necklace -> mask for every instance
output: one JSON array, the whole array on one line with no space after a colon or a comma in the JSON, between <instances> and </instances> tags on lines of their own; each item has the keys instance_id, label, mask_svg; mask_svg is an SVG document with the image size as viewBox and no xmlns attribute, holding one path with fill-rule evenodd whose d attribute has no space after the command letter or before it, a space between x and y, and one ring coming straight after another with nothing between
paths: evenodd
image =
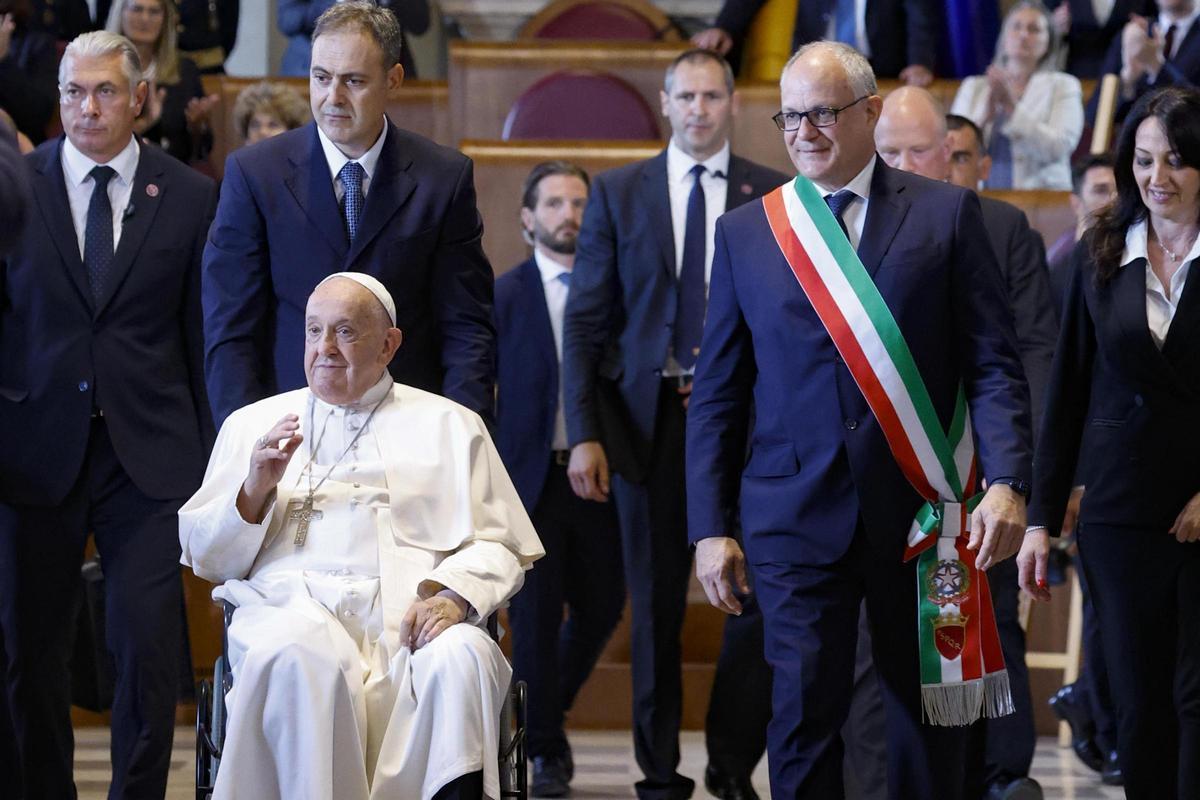
<instances>
[{"instance_id":1,"label":"necklace","mask_svg":"<svg viewBox=\"0 0 1200 800\"><path fill-rule=\"evenodd\" d=\"M312 483L316 454L327 430L333 410L327 414L319 437L313 438L315 431L315 398L310 393L309 416L311 427L309 441L309 457L301 471L301 476L307 476L308 491L302 502L288 513L289 519L297 522L297 529L294 541L296 547L304 546L311 520L323 518L323 512L314 507L315 492L320 488L357 442L372 420L375 414L391 393L387 393L373 406L367 418L346 447L316 484Z\"/></svg>"},{"instance_id":2,"label":"necklace","mask_svg":"<svg viewBox=\"0 0 1200 800\"><path fill-rule=\"evenodd\" d=\"M1176 265L1180 264L1181 256L1165 246L1160 236L1155 232L1155 242L1163 254L1169 258L1172 263ZM1191 238L1194 244L1197 234L1192 232L1190 239Z\"/></svg>"}]
</instances>

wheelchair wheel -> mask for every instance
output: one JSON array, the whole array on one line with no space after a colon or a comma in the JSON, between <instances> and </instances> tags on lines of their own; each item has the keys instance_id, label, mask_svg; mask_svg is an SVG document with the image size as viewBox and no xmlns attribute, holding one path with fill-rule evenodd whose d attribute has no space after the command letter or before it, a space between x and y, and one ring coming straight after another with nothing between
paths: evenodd
<instances>
[{"instance_id":1,"label":"wheelchair wheel","mask_svg":"<svg viewBox=\"0 0 1200 800\"><path fill-rule=\"evenodd\" d=\"M213 685L211 681L205 680L200 683L197 693L196 742L196 800L212 800L213 778L211 772L211 741L208 731L213 705Z\"/></svg>"},{"instance_id":2,"label":"wheelchair wheel","mask_svg":"<svg viewBox=\"0 0 1200 800\"><path fill-rule=\"evenodd\" d=\"M500 757L501 798L515 800L524 800L528 799L526 737L527 690L525 682L521 681L513 685L506 699L501 718L502 727Z\"/></svg>"}]
</instances>

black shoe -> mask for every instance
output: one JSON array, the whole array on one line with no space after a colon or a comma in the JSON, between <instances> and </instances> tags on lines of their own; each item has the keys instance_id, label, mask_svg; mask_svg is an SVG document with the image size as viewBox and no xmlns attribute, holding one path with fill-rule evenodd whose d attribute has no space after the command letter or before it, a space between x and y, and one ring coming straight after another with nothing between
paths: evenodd
<instances>
[{"instance_id":1,"label":"black shoe","mask_svg":"<svg viewBox=\"0 0 1200 800\"><path fill-rule=\"evenodd\" d=\"M1025 777L1009 781L1003 780L990 784L985 795L985 800L1043 800L1044 796L1041 786L1033 779Z\"/></svg>"},{"instance_id":2,"label":"black shoe","mask_svg":"<svg viewBox=\"0 0 1200 800\"><path fill-rule=\"evenodd\" d=\"M705 786L709 793L721 800L760 800L752 785L749 775L730 775L722 772L710 764L706 767L704 779Z\"/></svg>"},{"instance_id":3,"label":"black shoe","mask_svg":"<svg viewBox=\"0 0 1200 800\"><path fill-rule=\"evenodd\" d=\"M1118 759L1118 755L1116 751L1111 751L1105 760L1101 774L1101 781L1104 785L1115 786L1120 786L1124 784L1122 770Z\"/></svg>"},{"instance_id":4,"label":"black shoe","mask_svg":"<svg viewBox=\"0 0 1200 800\"><path fill-rule=\"evenodd\" d=\"M1074 683L1064 686L1050 698L1049 704L1054 714L1061 720L1067 722L1071 730L1072 748L1081 761L1089 768L1098 772L1104 767L1104 755L1094 740L1095 728L1089 713L1076 693Z\"/></svg>"},{"instance_id":5,"label":"black shoe","mask_svg":"<svg viewBox=\"0 0 1200 800\"><path fill-rule=\"evenodd\" d=\"M558 756L539 756L532 759L533 773L531 783L531 796L536 797L567 797L570 793L570 782L573 776L574 768L573 761L569 752L564 755Z\"/></svg>"}]
</instances>

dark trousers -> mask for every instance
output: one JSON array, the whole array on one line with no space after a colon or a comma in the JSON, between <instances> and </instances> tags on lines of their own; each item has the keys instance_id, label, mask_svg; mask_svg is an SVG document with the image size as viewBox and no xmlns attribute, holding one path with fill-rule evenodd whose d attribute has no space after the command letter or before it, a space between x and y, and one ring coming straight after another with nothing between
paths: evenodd
<instances>
[{"instance_id":1,"label":"dark trousers","mask_svg":"<svg viewBox=\"0 0 1200 800\"><path fill-rule=\"evenodd\" d=\"M1009 679L1014 713L1000 717L987 719L979 724L979 731L984 737L985 783L1005 782L1029 775L1036 744L1036 734L1028 669L1026 665L1026 639L1019 621L1019 593L1016 560L1010 557L990 568L987 574L1002 652Z\"/></svg>"},{"instance_id":2,"label":"dark trousers","mask_svg":"<svg viewBox=\"0 0 1200 800\"><path fill-rule=\"evenodd\" d=\"M845 751L843 770L846 800L886 800L888 795L887 774L887 745L886 712L872 653L872 644L865 602L860 606L855 653L854 680L848 716L841 730Z\"/></svg>"},{"instance_id":3,"label":"dark trousers","mask_svg":"<svg viewBox=\"0 0 1200 800\"><path fill-rule=\"evenodd\" d=\"M763 620L756 596L753 592L742 598L743 610L742 615L726 617L705 726L705 738L709 764L725 775L749 777L766 750L766 732L771 714L771 671L763 652Z\"/></svg>"},{"instance_id":4,"label":"dark trousers","mask_svg":"<svg viewBox=\"0 0 1200 800\"><path fill-rule=\"evenodd\" d=\"M686 509L684 489L684 435L685 417L680 396L670 381L663 382L658 401L656 430L645 482L633 483L616 474L611 481L620 524L625 574L631 605L631 639L634 754L645 777L635 785L641 800L688 798L695 782L677 773L682 699L680 636L685 613L692 558L686 534Z\"/></svg>"},{"instance_id":5,"label":"dark trousers","mask_svg":"<svg viewBox=\"0 0 1200 800\"><path fill-rule=\"evenodd\" d=\"M1085 572L1077 555L1075 565L1083 599L1083 647L1082 668L1075 685L1079 691L1081 700L1090 714L1095 730L1094 738L1097 745L1103 753L1107 754L1117 749L1117 729L1104 657L1100 625Z\"/></svg>"},{"instance_id":6,"label":"dark trousers","mask_svg":"<svg viewBox=\"0 0 1200 800\"><path fill-rule=\"evenodd\" d=\"M26 797L42 800L74 798L69 669L84 547L89 530L94 533L106 578L107 645L115 660L116 680L112 716L112 781L109 798L162 798L165 793L178 693L182 590L179 565L180 551L176 513L181 502L152 499L139 492L120 465L102 419L93 422L85 464L76 483L60 507L0 506L0 628L3 632L9 709L22 763Z\"/></svg>"},{"instance_id":7,"label":"dark trousers","mask_svg":"<svg viewBox=\"0 0 1200 800\"><path fill-rule=\"evenodd\" d=\"M1200 543L1181 544L1165 531L1123 528L1086 524L1078 531L1079 552L1103 634L1103 648L1118 726L1117 747L1128 800L1194 800L1200 797Z\"/></svg>"},{"instance_id":8,"label":"dark trousers","mask_svg":"<svg viewBox=\"0 0 1200 800\"><path fill-rule=\"evenodd\" d=\"M963 729L922 725L917 630L916 562L901 563L895 558L885 558L868 548L861 527L846 555L829 565L766 563L754 565L756 588L764 616L766 657L773 670L773 716L767 732L772 797L819 800L843 797L843 742L839 732L848 717L855 674L857 631L861 603L865 597L876 668L885 709L889 796L894 800L955 800L963 795L966 737Z\"/></svg>"},{"instance_id":9,"label":"dark trousers","mask_svg":"<svg viewBox=\"0 0 1200 800\"><path fill-rule=\"evenodd\" d=\"M522 590L510 601L509 618L514 637L513 662L515 679L526 681L528 688L527 742L530 757L559 756L569 751L563 727L564 718L620 618L625 598L620 552L620 539L613 503L599 503L578 498L571 489L564 465L551 463L540 498L530 515L547 554L527 573ZM569 610L564 621L564 602Z\"/></svg>"}]
</instances>

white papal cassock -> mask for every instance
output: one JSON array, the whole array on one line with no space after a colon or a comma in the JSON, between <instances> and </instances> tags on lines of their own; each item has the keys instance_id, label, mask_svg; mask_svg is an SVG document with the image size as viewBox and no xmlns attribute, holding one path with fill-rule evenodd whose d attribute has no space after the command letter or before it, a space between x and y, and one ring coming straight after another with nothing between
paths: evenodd
<instances>
[{"instance_id":1,"label":"white papal cassock","mask_svg":"<svg viewBox=\"0 0 1200 800\"><path fill-rule=\"evenodd\" d=\"M482 769L486 797L498 797L498 717L512 671L484 627L487 618L521 587L524 571L544 551L479 416L446 399L393 382L386 374L354 405L332 407L303 389L265 399L231 414L221 429L201 489L179 510L183 562L203 578L221 584L212 594L238 606L229 630L229 655L235 683L229 697L229 728L214 796L220 800L354 800L370 798L428 798L453 778ZM261 525L244 522L235 506L256 441L288 413L299 414L305 439L293 456ZM411 604L436 592L440 584L469 601L471 614L415 653L399 645L400 619ZM298 521L288 516L308 493L310 476L303 469L316 444L311 476L318 519L312 519L304 546L294 544Z\"/></svg>"}]
</instances>

